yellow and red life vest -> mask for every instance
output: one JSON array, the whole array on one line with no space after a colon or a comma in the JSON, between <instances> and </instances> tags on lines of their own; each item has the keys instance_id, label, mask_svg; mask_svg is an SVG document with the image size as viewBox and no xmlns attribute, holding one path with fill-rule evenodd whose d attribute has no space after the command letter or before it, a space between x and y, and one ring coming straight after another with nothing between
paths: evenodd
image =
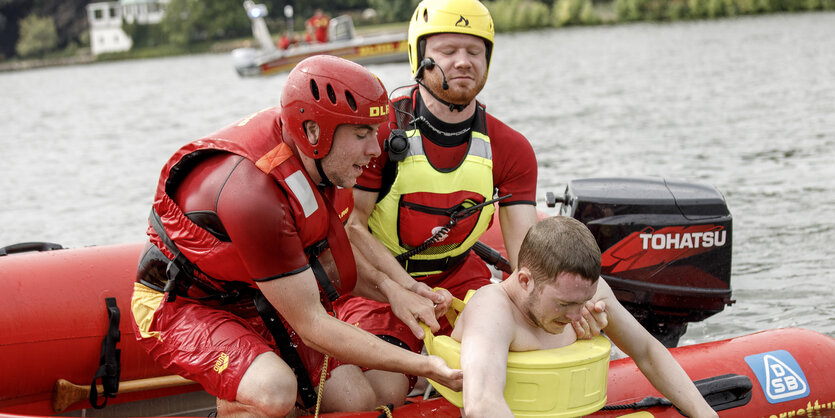
<instances>
[{"instance_id":1,"label":"yellow and red life vest","mask_svg":"<svg viewBox=\"0 0 835 418\"><path fill-rule=\"evenodd\" d=\"M409 149L403 160L397 163L396 175L388 192L377 203L369 218L370 231L396 256L405 253L422 244L448 223L455 212L490 200L494 195L492 150L489 137L485 129L483 109L480 105L468 143L467 154L458 166L448 170L440 170L434 167L424 151L422 135L417 128L406 132ZM445 261L462 259L477 240L489 227L495 209L491 203L469 216L460 219L449 231L445 238L432 244L428 249L410 257L404 263L407 271L415 277L439 273L450 267ZM412 100L408 96L399 100Z\"/></svg>"}]
</instances>

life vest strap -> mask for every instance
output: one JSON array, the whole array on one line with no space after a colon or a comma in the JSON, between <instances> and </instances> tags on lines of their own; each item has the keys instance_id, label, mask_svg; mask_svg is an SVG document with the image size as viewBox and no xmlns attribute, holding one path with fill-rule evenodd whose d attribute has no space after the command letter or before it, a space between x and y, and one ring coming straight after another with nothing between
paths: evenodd
<instances>
[{"instance_id":1,"label":"life vest strap","mask_svg":"<svg viewBox=\"0 0 835 418\"><path fill-rule=\"evenodd\" d=\"M317 397L305 368L290 336L275 309L259 290L247 288L253 292L241 292L234 288L231 292L223 292L201 286L201 282L195 279L193 273L200 270L182 254L163 228L159 215L152 208L150 218L150 223L170 252L175 255L174 260L170 260L166 269L167 279L163 291L168 293L167 301L172 301L178 296L195 300L215 299L225 303L235 302L245 297L252 298L258 312L274 339L282 359L292 368L296 376L299 396L304 407L309 408L315 405ZM330 299L333 293L335 300L339 295L318 260L318 256L330 246L325 238L305 250L317 279ZM208 295L196 298L182 294L193 284ZM158 291L158 286L148 286Z\"/></svg>"},{"instance_id":2,"label":"life vest strap","mask_svg":"<svg viewBox=\"0 0 835 418\"><path fill-rule=\"evenodd\" d=\"M296 376L299 397L304 408L308 409L315 405L318 397L314 389L308 373L299 355L289 334L276 310L261 292L257 290L254 300L255 306L266 326L272 335L274 339L282 359L293 371Z\"/></svg>"},{"instance_id":3,"label":"life vest strap","mask_svg":"<svg viewBox=\"0 0 835 418\"><path fill-rule=\"evenodd\" d=\"M407 259L400 261L401 264L408 273L422 272L445 271L450 270L460 265L466 258L469 254L470 250L468 250L463 253L456 256L440 258L441 259Z\"/></svg>"},{"instance_id":4,"label":"life vest strap","mask_svg":"<svg viewBox=\"0 0 835 418\"><path fill-rule=\"evenodd\" d=\"M308 261L313 271L314 275L322 290L331 302L336 301L340 296L333 283L328 276L318 257L330 246L326 238L316 243L305 249L305 253L308 257Z\"/></svg>"},{"instance_id":5,"label":"life vest strap","mask_svg":"<svg viewBox=\"0 0 835 418\"><path fill-rule=\"evenodd\" d=\"M176 257L169 261L166 267L163 289L156 285L140 279L139 282L155 290L167 293L166 301L173 302L178 296L194 300L217 300L223 305L237 302L243 299L252 297L249 286L242 286L242 289L234 288L217 289L195 278L195 272L200 271L198 267L188 260L179 250L175 243L170 238L162 225L161 219L153 208L149 217L150 224L168 250ZM206 296L195 297L187 295L187 291L194 284ZM158 251L160 249L153 247Z\"/></svg>"}]
</instances>

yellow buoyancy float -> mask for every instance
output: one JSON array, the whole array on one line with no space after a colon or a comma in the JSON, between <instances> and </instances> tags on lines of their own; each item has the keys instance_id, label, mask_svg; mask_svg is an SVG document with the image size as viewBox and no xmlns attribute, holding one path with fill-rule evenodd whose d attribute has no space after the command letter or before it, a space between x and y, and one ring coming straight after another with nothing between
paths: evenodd
<instances>
[{"instance_id":1,"label":"yellow buoyancy float","mask_svg":"<svg viewBox=\"0 0 835 418\"><path fill-rule=\"evenodd\" d=\"M607 377L611 344L603 335L587 340L579 340L565 347L524 352L512 352L508 354L506 383L504 396L512 412L518 417L576 417L592 413L605 406ZM460 368L461 344L448 336L434 336L425 324L421 324L425 333L424 341L428 353L443 358L451 368ZM463 406L463 394L429 380L437 391L458 408ZM475 290L471 290L462 301L455 298L447 317L452 325Z\"/></svg>"}]
</instances>

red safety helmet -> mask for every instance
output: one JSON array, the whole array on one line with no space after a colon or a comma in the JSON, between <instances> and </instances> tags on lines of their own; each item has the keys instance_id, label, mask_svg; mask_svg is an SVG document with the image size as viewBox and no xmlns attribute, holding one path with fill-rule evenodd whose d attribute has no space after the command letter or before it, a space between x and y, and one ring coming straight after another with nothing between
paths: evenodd
<instances>
[{"instance_id":1,"label":"red safety helmet","mask_svg":"<svg viewBox=\"0 0 835 418\"><path fill-rule=\"evenodd\" d=\"M328 154L332 145L334 132L339 124L379 124L387 122L390 107L387 92L381 81L361 65L338 57L326 55L317 55L301 61L289 74L281 95L281 120L284 134L289 134L296 145L304 154L314 159L320 159ZM306 136L304 125L305 121L316 121L320 128L319 141L311 145Z\"/></svg>"}]
</instances>

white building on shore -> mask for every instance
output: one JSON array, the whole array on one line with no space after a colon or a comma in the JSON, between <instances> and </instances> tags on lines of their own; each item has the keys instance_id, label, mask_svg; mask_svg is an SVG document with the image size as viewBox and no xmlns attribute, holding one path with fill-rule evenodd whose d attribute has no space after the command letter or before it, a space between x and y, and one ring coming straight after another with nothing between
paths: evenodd
<instances>
[{"instance_id":1,"label":"white building on shore","mask_svg":"<svg viewBox=\"0 0 835 418\"><path fill-rule=\"evenodd\" d=\"M116 1L89 3L87 7L88 20L90 27L90 41L91 51L95 56L102 53L126 51L132 47L132 41L122 28L123 23L156 24L161 22L164 16L165 10L170 0L121 0Z\"/></svg>"}]
</instances>

